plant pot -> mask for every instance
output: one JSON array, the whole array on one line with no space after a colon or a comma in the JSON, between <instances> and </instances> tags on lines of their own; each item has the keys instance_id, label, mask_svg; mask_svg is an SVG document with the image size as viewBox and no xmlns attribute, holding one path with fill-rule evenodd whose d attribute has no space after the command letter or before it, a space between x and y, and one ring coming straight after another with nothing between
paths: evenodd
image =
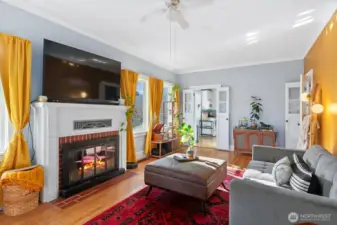
<instances>
[{"instance_id":1,"label":"plant pot","mask_svg":"<svg viewBox=\"0 0 337 225\"><path fill-rule=\"evenodd\" d=\"M186 157L189 159L194 159L196 156L196 151L190 147L186 150Z\"/></svg>"},{"instance_id":2,"label":"plant pot","mask_svg":"<svg viewBox=\"0 0 337 225\"><path fill-rule=\"evenodd\" d=\"M119 105L125 105L125 99L119 99Z\"/></svg>"},{"instance_id":3,"label":"plant pot","mask_svg":"<svg viewBox=\"0 0 337 225\"><path fill-rule=\"evenodd\" d=\"M257 127L257 124L254 123L250 126L254 129L258 128Z\"/></svg>"}]
</instances>

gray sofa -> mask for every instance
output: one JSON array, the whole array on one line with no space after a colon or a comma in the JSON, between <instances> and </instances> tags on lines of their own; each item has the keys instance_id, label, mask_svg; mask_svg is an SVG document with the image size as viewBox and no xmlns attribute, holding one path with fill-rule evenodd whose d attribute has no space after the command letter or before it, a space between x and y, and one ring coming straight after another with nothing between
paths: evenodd
<instances>
[{"instance_id":1,"label":"gray sofa","mask_svg":"<svg viewBox=\"0 0 337 225\"><path fill-rule=\"evenodd\" d=\"M281 187L277 187L269 186L259 182L248 179L234 179L230 185L230 225L267 225L271 224L275 225L298 224L306 222L311 222L315 224L330 224L337 225L337 157L332 155L323 148L319 146L314 146L306 151L301 150L276 148L263 146L253 146L252 160L249 164L248 168L271 174L274 163L285 156L292 160L293 152L303 157L304 161L311 167L318 178L320 182L322 190L322 196L299 192ZM289 221L289 213L292 216ZM291 223L290 221L297 221L297 222Z\"/></svg>"}]
</instances>

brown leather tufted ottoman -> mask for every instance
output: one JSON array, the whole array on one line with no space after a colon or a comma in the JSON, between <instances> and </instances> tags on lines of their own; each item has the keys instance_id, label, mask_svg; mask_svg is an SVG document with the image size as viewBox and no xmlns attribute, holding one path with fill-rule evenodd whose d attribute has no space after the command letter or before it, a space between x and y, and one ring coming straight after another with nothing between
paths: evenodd
<instances>
[{"instance_id":1,"label":"brown leather tufted ottoman","mask_svg":"<svg viewBox=\"0 0 337 225\"><path fill-rule=\"evenodd\" d=\"M227 174L227 164L225 160L203 157L198 158L202 161L180 162L177 161L173 158L174 154L155 161L146 165L145 170L145 184L150 185L147 195L151 192L152 187L156 187L197 198L202 201L203 210L205 206L204 203L215 191L221 184L224 186L223 182ZM212 164L203 162L203 161L212 162Z\"/></svg>"}]
</instances>

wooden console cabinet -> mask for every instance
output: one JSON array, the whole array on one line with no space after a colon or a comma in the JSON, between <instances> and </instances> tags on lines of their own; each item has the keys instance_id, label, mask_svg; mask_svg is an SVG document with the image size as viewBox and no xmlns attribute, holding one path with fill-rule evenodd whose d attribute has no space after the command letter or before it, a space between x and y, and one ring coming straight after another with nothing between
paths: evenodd
<instances>
[{"instance_id":1,"label":"wooden console cabinet","mask_svg":"<svg viewBox=\"0 0 337 225\"><path fill-rule=\"evenodd\" d=\"M263 145L276 147L276 139L277 133L273 131L250 130L246 129L234 129L233 133L234 143L234 150L235 154L239 154L246 153L252 154L252 146L255 145Z\"/></svg>"}]
</instances>

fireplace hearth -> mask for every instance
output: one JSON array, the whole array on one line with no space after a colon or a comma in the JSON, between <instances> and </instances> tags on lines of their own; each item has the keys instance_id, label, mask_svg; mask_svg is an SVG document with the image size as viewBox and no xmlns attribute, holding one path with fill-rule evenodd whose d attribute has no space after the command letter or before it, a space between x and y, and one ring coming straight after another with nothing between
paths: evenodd
<instances>
[{"instance_id":1,"label":"fireplace hearth","mask_svg":"<svg viewBox=\"0 0 337 225\"><path fill-rule=\"evenodd\" d=\"M60 190L59 194L63 197L68 197L119 175L124 173L125 169L119 167L119 136L115 136L111 137L106 137L93 140L86 140L62 145L60 150L62 154L60 158L61 162L60 163L61 169Z\"/></svg>"}]
</instances>

